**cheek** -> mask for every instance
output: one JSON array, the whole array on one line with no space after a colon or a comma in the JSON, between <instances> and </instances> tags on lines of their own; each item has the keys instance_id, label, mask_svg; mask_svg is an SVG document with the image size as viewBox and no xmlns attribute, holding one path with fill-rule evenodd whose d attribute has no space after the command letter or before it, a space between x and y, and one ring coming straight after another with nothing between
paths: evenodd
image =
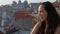
<instances>
[{"instance_id":1,"label":"cheek","mask_svg":"<svg viewBox=\"0 0 60 34\"><path fill-rule=\"evenodd\" d=\"M42 16L46 19L47 18L47 14L45 14Z\"/></svg>"},{"instance_id":2,"label":"cheek","mask_svg":"<svg viewBox=\"0 0 60 34\"><path fill-rule=\"evenodd\" d=\"M46 13L42 13L41 16L41 18L46 19L47 18L47 14Z\"/></svg>"},{"instance_id":3,"label":"cheek","mask_svg":"<svg viewBox=\"0 0 60 34\"><path fill-rule=\"evenodd\" d=\"M38 15L42 17L46 15L42 12Z\"/></svg>"}]
</instances>

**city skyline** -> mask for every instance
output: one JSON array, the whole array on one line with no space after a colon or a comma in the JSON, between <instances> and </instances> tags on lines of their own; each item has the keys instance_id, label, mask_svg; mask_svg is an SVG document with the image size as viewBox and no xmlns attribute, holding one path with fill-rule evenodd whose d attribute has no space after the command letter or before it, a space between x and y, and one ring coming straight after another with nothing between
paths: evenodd
<instances>
[{"instance_id":1,"label":"city skyline","mask_svg":"<svg viewBox=\"0 0 60 34\"><path fill-rule=\"evenodd\" d=\"M0 5L12 4L13 1L16 1L18 3L19 0L0 0ZM29 2L27 3L36 3L48 1L53 2L57 1L55 0L37 0L39 1L35 0L26 0L27 1ZM22 4L25 0L22 0L21 0Z\"/></svg>"}]
</instances>

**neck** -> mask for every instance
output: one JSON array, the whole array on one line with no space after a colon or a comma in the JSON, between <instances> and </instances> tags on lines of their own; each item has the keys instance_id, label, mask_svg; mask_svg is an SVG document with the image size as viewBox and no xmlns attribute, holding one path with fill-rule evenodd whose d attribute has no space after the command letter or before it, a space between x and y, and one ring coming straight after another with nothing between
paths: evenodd
<instances>
[{"instance_id":1,"label":"neck","mask_svg":"<svg viewBox=\"0 0 60 34\"><path fill-rule=\"evenodd\" d=\"M45 22L47 26L48 24L47 19Z\"/></svg>"},{"instance_id":2,"label":"neck","mask_svg":"<svg viewBox=\"0 0 60 34\"><path fill-rule=\"evenodd\" d=\"M46 34L46 33L48 29L48 22L46 20L45 24L46 22L45 33Z\"/></svg>"},{"instance_id":3,"label":"neck","mask_svg":"<svg viewBox=\"0 0 60 34\"><path fill-rule=\"evenodd\" d=\"M48 26L48 22L46 20L46 29Z\"/></svg>"}]
</instances>

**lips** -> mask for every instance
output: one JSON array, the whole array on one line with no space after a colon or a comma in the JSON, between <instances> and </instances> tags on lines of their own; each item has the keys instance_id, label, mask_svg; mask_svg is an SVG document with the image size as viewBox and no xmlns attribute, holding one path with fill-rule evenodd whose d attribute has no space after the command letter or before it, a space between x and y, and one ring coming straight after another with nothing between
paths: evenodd
<instances>
[{"instance_id":1,"label":"lips","mask_svg":"<svg viewBox=\"0 0 60 34\"><path fill-rule=\"evenodd\" d=\"M43 19L43 17L39 16L40 19Z\"/></svg>"}]
</instances>

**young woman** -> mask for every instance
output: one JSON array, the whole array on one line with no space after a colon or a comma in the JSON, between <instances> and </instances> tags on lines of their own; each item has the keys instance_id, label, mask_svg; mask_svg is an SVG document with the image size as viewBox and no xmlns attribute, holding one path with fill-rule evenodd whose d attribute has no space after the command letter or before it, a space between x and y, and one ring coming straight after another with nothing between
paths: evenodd
<instances>
[{"instance_id":1,"label":"young woman","mask_svg":"<svg viewBox=\"0 0 60 34\"><path fill-rule=\"evenodd\" d=\"M53 7L52 3L48 2L46 2L42 3L41 5L39 5L38 9L38 13L40 17L40 21L35 25L30 34L60 34L60 29L59 22L60 24L59 20L59 16L56 11L54 5Z\"/></svg>"}]
</instances>

